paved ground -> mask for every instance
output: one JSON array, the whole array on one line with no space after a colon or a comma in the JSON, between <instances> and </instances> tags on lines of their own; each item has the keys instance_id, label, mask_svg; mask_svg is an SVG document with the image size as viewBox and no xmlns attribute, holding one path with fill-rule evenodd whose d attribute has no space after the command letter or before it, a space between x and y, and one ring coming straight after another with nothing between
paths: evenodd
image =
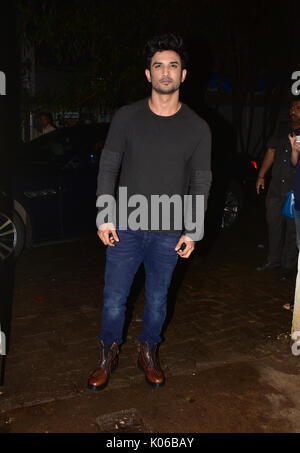
<instances>
[{"instance_id":1,"label":"paved ground","mask_svg":"<svg viewBox=\"0 0 300 453\"><path fill-rule=\"evenodd\" d=\"M167 378L167 385L163 388L155 390L148 387L136 365L137 353L137 336L140 329L144 299L141 273L137 276L128 305L133 308L126 341L122 348L119 368L106 389L96 394L91 393L86 389L87 379L97 360L97 335L100 325L101 296L103 285L104 247L93 238L61 244L49 245L26 250L17 264L16 273L11 348L8 356L5 387L0 388L0 432L279 432L300 432L299 358L290 353L291 314L281 308L282 304L293 299L294 288L293 282L279 283L277 272L258 273L253 270L264 258L266 247L266 233L261 210L253 206L232 230L222 234L208 254L195 254L191 262L181 260L177 268L170 293L169 316L171 320L164 333L165 339L160 348L160 356Z\"/></svg>"}]
</instances>

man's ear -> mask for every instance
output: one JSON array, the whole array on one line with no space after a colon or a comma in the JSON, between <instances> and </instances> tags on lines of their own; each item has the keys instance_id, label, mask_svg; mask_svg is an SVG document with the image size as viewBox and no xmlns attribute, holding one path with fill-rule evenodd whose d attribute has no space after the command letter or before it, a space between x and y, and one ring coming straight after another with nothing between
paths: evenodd
<instances>
[{"instance_id":1,"label":"man's ear","mask_svg":"<svg viewBox=\"0 0 300 453\"><path fill-rule=\"evenodd\" d=\"M149 69L145 69L145 74L147 79L150 84L151 82L151 74Z\"/></svg>"},{"instance_id":2,"label":"man's ear","mask_svg":"<svg viewBox=\"0 0 300 453\"><path fill-rule=\"evenodd\" d=\"M185 79L187 74L187 70L185 69L182 70L181 79L181 83L183 83Z\"/></svg>"}]
</instances>

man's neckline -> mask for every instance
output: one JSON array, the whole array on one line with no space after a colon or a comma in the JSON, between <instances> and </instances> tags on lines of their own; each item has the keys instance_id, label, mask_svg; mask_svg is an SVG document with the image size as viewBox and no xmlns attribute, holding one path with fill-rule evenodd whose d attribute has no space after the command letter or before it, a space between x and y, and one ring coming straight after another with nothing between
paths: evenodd
<instances>
[{"instance_id":1,"label":"man's neckline","mask_svg":"<svg viewBox=\"0 0 300 453\"><path fill-rule=\"evenodd\" d=\"M176 117L182 112L184 107L184 103L181 102L180 108L174 114L166 116L162 115L159 115L154 112L153 111L150 107L149 102L150 97L147 97L146 100L146 105L147 109L153 116L157 118L166 120L171 119Z\"/></svg>"}]
</instances>

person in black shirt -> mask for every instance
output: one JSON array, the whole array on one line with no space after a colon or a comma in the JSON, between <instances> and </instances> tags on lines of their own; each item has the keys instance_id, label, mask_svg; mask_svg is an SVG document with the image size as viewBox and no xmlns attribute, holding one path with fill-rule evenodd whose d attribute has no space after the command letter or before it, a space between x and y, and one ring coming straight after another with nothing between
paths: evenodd
<instances>
[{"instance_id":1,"label":"person in black shirt","mask_svg":"<svg viewBox=\"0 0 300 453\"><path fill-rule=\"evenodd\" d=\"M275 133L270 139L268 143L268 149L260 169L256 185L257 193L259 193L260 187L264 188L264 176L273 164L272 172L272 176L266 199L266 217L268 225L269 241L269 248L267 261L255 270L262 271L273 268L281 267L281 272L280 279L285 280L291 277L295 270L297 265L298 250L297 245L295 224L294 220L287 217L282 214L283 207L285 203L288 192L293 190L294 182L294 169L290 166L291 150L291 145L289 139L289 133L296 132L300 127L300 119L295 113L295 109L300 102L292 99L290 107L290 121L285 121L280 123Z\"/></svg>"},{"instance_id":2,"label":"person in black shirt","mask_svg":"<svg viewBox=\"0 0 300 453\"><path fill-rule=\"evenodd\" d=\"M98 236L107 247L102 316L102 328L100 334L100 362L88 380L88 388L96 392L106 387L111 373L117 368L128 294L134 277L141 263L144 264L146 277L145 288L146 301L143 318L143 329L139 336L139 346L138 365L145 374L146 382L153 387L161 387L166 381L158 359L158 346L161 340L160 334L166 315L167 292L178 257L188 258L194 250L195 241L203 238L204 213L211 182L210 154L211 150L211 134L206 122L179 100L179 89L186 76L186 55L181 38L172 34L167 34L150 40L146 46L147 67L145 73L148 81L152 86L151 96L128 106L121 107L114 115L100 160L97 191L97 204L99 211L97 218ZM158 216L154 208L156 196L174 200L172 216L168 216L164 204ZM143 208L138 215L133 211L138 197ZM187 211L183 205L177 209L186 195L190 195ZM202 197L203 217L197 208L197 197ZM194 224L187 218L196 220L201 228L193 228ZM126 204L120 190L125 188L127 197ZM116 200L116 204L108 205L111 199ZM167 216L170 221L163 224ZM114 217L115 209L119 215ZM124 211L126 224L124 228ZM184 226L180 223L183 218Z\"/></svg>"}]
</instances>

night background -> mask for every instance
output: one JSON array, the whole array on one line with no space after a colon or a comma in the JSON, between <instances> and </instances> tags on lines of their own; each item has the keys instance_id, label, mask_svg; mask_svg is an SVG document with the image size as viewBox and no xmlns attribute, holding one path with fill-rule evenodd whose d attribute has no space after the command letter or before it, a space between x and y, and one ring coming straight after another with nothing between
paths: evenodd
<instances>
[{"instance_id":1,"label":"night background","mask_svg":"<svg viewBox=\"0 0 300 453\"><path fill-rule=\"evenodd\" d=\"M269 140L279 123L288 119L293 73L300 70L299 35L299 2L293 0L277 3L262 0L249 2L191 0L141 1L63 0L17 0L6 3L0 18L0 70L6 74L7 93L0 97L0 326L6 337L6 355L0 355L0 433L29 432L75 432L131 433L278 432L300 432L299 359L290 353L292 313L282 309L283 304L294 300L296 276L283 282L277 269L261 273L254 270L266 257L268 238L265 203L272 170L266 176L266 188L257 194L256 183ZM108 390L90 395L86 387L89 372L95 364L104 280L105 249L96 234L95 219L96 181L100 156L111 119L118 108L150 95L151 88L144 74L146 64L143 50L147 39L168 32L182 36L188 52L187 78L180 88L180 99L206 120L212 130L212 165L213 179L205 222L205 236L189 260L178 260L169 293L167 318L164 326L161 359L168 377L168 385L157 392L147 388L136 366L137 335L141 326L144 302L144 273L142 267L138 272L129 296L120 369L112 379ZM56 131L43 135L40 119L41 111L51 114Z\"/></svg>"},{"instance_id":2,"label":"night background","mask_svg":"<svg viewBox=\"0 0 300 453\"><path fill-rule=\"evenodd\" d=\"M189 53L190 61L187 78L182 88L182 100L201 114L209 107L217 111L226 111L237 135L239 151L257 154L263 152L266 137L276 122L280 109L286 106L291 84L291 75L299 66L296 18L297 14L297 2L293 1L271 4L267 1L254 1L246 5L236 2L202 1L151 1L111 2L74 0L70 1L17 1L18 31L23 52L21 63L23 72L22 112L26 122L26 113L44 109L55 112L69 111L78 112L81 120L111 113L119 106L136 101L149 93L149 88L144 75L144 59L142 53L146 41L149 37L169 31L180 34L184 39ZM255 132L257 115L259 115L259 135ZM244 121L248 121L248 134L243 133Z\"/></svg>"}]
</instances>

